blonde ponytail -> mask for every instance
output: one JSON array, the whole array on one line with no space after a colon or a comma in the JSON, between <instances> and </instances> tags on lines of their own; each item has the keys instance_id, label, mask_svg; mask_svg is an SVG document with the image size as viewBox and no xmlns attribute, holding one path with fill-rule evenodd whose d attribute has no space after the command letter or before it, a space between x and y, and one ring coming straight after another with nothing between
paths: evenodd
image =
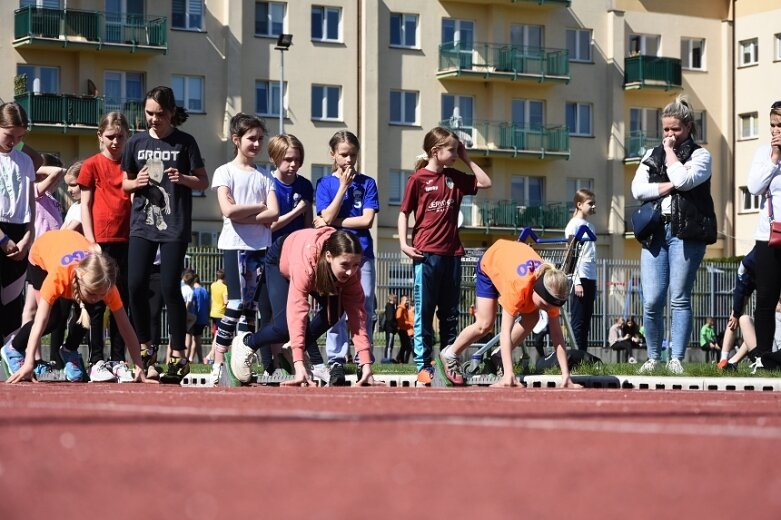
<instances>
[{"instance_id":1,"label":"blonde ponytail","mask_svg":"<svg viewBox=\"0 0 781 520\"><path fill-rule=\"evenodd\" d=\"M118 271L117 263L109 256L98 252L90 255L83 259L75 269L72 283L74 300L79 304L81 310L78 322L83 328L90 328L90 317L84 302L84 295L105 296L115 282Z\"/></svg>"},{"instance_id":2,"label":"blonde ponytail","mask_svg":"<svg viewBox=\"0 0 781 520\"><path fill-rule=\"evenodd\" d=\"M565 300L569 297L570 288L569 281L564 272L558 269L552 263L546 262L540 265L535 272L536 280L542 278L545 289L553 296L561 300Z\"/></svg>"},{"instance_id":3,"label":"blonde ponytail","mask_svg":"<svg viewBox=\"0 0 781 520\"><path fill-rule=\"evenodd\" d=\"M82 299L81 292L81 287L79 282L79 278L76 271L74 271L72 284L73 288L73 299L79 304L80 310L80 314L77 323L86 329L90 329L91 321L90 316Z\"/></svg>"}]
</instances>

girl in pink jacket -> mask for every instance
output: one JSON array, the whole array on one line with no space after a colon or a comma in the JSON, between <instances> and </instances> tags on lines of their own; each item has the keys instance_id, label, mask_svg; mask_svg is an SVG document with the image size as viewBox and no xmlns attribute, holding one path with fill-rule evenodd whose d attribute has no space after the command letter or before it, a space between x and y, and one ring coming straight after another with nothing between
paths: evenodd
<instances>
[{"instance_id":1,"label":"girl in pink jacket","mask_svg":"<svg viewBox=\"0 0 781 520\"><path fill-rule=\"evenodd\" d=\"M376 384L371 371L372 360L364 307L364 294L359 277L363 250L355 235L329 227L316 229L303 229L276 240L266 253L265 264L268 291L273 313L272 321L253 334L240 332L232 341L230 367L235 378L242 383L248 383L251 377L251 366L255 353L261 345L290 342L293 355L295 378L285 384L294 385L315 386L304 362L304 352L307 346L316 346L317 339L338 321L343 312L347 314L349 328L359 362L358 384L363 386ZM319 302L320 308L314 318L309 318L309 296Z\"/></svg>"}]
</instances>

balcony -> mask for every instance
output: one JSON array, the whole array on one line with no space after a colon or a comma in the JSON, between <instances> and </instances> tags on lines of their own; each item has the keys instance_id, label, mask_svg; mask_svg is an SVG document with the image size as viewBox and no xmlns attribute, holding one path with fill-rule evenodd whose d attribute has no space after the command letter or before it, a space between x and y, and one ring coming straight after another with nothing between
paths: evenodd
<instances>
[{"instance_id":1,"label":"balcony","mask_svg":"<svg viewBox=\"0 0 781 520\"><path fill-rule=\"evenodd\" d=\"M568 50L531 47L518 47L506 44L486 43L475 43L469 46L456 42L439 45L439 63L437 77L441 79L450 78L462 78L483 81L487 79L510 81L524 80L540 83L553 81L566 84L570 79Z\"/></svg>"},{"instance_id":2,"label":"balcony","mask_svg":"<svg viewBox=\"0 0 781 520\"><path fill-rule=\"evenodd\" d=\"M642 158L646 151L660 144L662 138L658 137L648 137L645 132L639 131L627 133L624 144L625 148L625 163L635 162L639 162Z\"/></svg>"},{"instance_id":3,"label":"balcony","mask_svg":"<svg viewBox=\"0 0 781 520\"><path fill-rule=\"evenodd\" d=\"M143 109L143 100L111 99L98 96L87 96L60 94L35 94L29 93L15 96L15 101L25 109L29 120L29 126L37 131L63 133L94 132L98 127L102 114L112 111L120 111L124 113L132 131L147 129Z\"/></svg>"},{"instance_id":4,"label":"balcony","mask_svg":"<svg viewBox=\"0 0 781 520\"><path fill-rule=\"evenodd\" d=\"M474 4L493 5L507 5L539 7L570 7L571 3L571 0L450 0L448 1Z\"/></svg>"},{"instance_id":5,"label":"balcony","mask_svg":"<svg viewBox=\"0 0 781 520\"><path fill-rule=\"evenodd\" d=\"M464 220L465 227L483 229L487 231L494 230L510 230L517 232L524 227L531 227L538 230L563 230L571 217L571 212L566 202L552 202L545 204L522 205L515 201L507 200L484 200L476 199L472 205L462 205L462 210L467 213Z\"/></svg>"},{"instance_id":6,"label":"balcony","mask_svg":"<svg viewBox=\"0 0 781 520\"><path fill-rule=\"evenodd\" d=\"M167 17L108 13L93 11L54 9L28 6L15 10L14 33L13 46L18 47L26 45L41 46L60 46L65 48L90 49L106 51L110 50L124 52L144 52L162 54L167 53Z\"/></svg>"},{"instance_id":7,"label":"balcony","mask_svg":"<svg viewBox=\"0 0 781 520\"><path fill-rule=\"evenodd\" d=\"M624 90L644 89L648 88L669 90L682 88L681 59L639 55L625 58L625 69Z\"/></svg>"},{"instance_id":8,"label":"balcony","mask_svg":"<svg viewBox=\"0 0 781 520\"><path fill-rule=\"evenodd\" d=\"M478 121L464 121L459 118L452 118L448 120L440 121L439 125L450 129L456 133L472 154L477 153L487 156L507 156L511 157L528 156L535 156L541 159L550 158L563 158L568 159L570 154L568 129L564 126L528 126L506 122Z\"/></svg>"}]
</instances>

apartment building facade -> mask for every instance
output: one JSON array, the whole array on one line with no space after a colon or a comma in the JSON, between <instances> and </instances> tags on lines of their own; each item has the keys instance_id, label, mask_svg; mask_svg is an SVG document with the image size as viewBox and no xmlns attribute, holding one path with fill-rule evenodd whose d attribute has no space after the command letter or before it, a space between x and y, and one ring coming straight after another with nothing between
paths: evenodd
<instances>
[{"instance_id":1,"label":"apartment building facade","mask_svg":"<svg viewBox=\"0 0 781 520\"><path fill-rule=\"evenodd\" d=\"M135 127L144 128L140 101L147 90L159 84L171 85L191 116L181 129L196 136L210 172L233 156L226 123L239 110L263 116L271 136L280 130L280 111L285 131L299 136L307 150L302 174L313 180L330 173L328 142L333 132L346 129L357 133L362 143L360 169L377 180L381 203L374 229L377 251L398 251L396 225L403 189L429 128L442 124L458 132L472 156L492 177L493 187L462 204L462 239L467 247L481 247L530 225L547 236L559 236L569 217L573 192L587 186L597 194L598 210L595 220L601 257L636 258L640 250L629 232L627 215L635 204L629 186L643 150L660 142L659 111L679 93L686 93L698 113L698 140L714 155L712 191L722 236L707 252L711 257L732 254L736 249L734 236L748 227L757 210L735 211L741 184L734 178L735 164L748 163L735 155L735 101L742 87L745 94L744 114L753 113L757 78L778 73L778 63L736 69L733 57L739 44L764 24L760 45L773 30L767 11L778 14L771 0L693 0L685 3L665 0L325 0L321 1L187 0L21 0L4 16L0 59L18 75L0 78L0 98L18 100L28 108L32 122L27 141L41 151L58 153L66 163L98 152L95 131L100 113L114 108L126 111ZM216 199L209 191L194 196L195 243L212 244L221 226ZM279 34L293 35L288 51L276 48ZM758 110L759 133L767 127L767 110ZM750 155L753 142L738 142Z\"/></svg>"}]
</instances>

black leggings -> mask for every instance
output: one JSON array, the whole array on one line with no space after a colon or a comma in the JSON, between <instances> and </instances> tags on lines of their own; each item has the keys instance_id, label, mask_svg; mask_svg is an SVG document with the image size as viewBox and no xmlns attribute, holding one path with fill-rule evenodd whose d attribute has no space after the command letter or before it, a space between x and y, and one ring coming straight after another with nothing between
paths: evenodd
<instances>
[{"instance_id":1,"label":"black leggings","mask_svg":"<svg viewBox=\"0 0 781 520\"><path fill-rule=\"evenodd\" d=\"M158 245L161 252L160 277L162 297L166 305L169 327L169 338L172 351L183 351L185 347L186 321L186 309L181 293L180 284L187 242L155 242L131 235L129 243L128 266L128 283L131 318L139 342L143 344L149 343L151 339L150 334L149 280Z\"/></svg>"},{"instance_id":2,"label":"black leggings","mask_svg":"<svg viewBox=\"0 0 781 520\"><path fill-rule=\"evenodd\" d=\"M98 302L90 307L90 320L91 318L89 349L89 364L94 364L104 359L104 353L105 349L103 319L106 308L105 302ZM117 261L118 273L116 282L123 304L127 305L128 300L127 281L128 251L128 244L120 242L99 243L102 252ZM125 344L116 324L112 313L109 318L110 344L110 361L125 361Z\"/></svg>"},{"instance_id":3,"label":"black leggings","mask_svg":"<svg viewBox=\"0 0 781 520\"><path fill-rule=\"evenodd\" d=\"M72 301L62 298L60 298L51 305L51 309L47 324L43 332L42 337L50 333L63 324L67 323L71 308ZM77 318L70 323L68 336L63 347L70 351L77 351L82 339L87 331L76 322ZM13 348L21 353L25 353L30 334L35 320L31 320L24 324L19 330L12 342ZM76 311L78 316L80 310L77 306ZM52 345L52 349L58 348L58 346Z\"/></svg>"},{"instance_id":4,"label":"black leggings","mask_svg":"<svg viewBox=\"0 0 781 520\"><path fill-rule=\"evenodd\" d=\"M757 355L771 352L773 344L775 327L775 308L781 293L781 248L769 247L767 241L755 241L756 273L762 273L761 283L757 283L756 293L755 322L757 341L756 351Z\"/></svg>"},{"instance_id":5,"label":"black leggings","mask_svg":"<svg viewBox=\"0 0 781 520\"><path fill-rule=\"evenodd\" d=\"M0 253L0 317L0 339L3 339L21 326L24 303L24 289L28 262L26 257L19 260L13 260ZM17 242L23 237L26 231L26 224L13 224L0 222L0 229L11 239Z\"/></svg>"}]
</instances>

